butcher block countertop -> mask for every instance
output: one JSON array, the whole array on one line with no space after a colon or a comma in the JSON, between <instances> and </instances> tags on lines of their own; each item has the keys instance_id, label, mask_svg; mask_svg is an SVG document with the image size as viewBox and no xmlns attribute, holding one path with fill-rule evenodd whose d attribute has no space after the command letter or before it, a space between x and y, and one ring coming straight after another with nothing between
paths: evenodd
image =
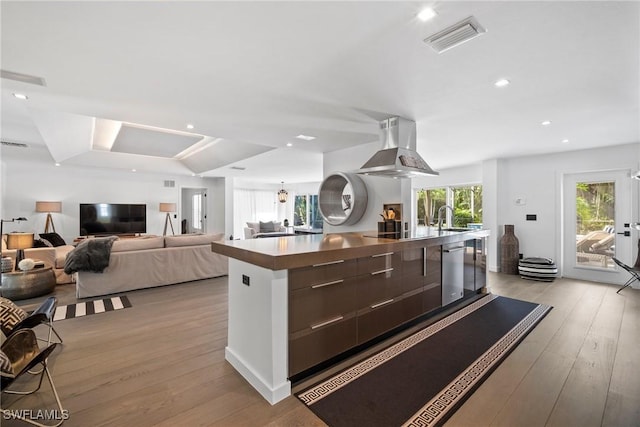
<instances>
[{"instance_id":1,"label":"butcher block countertop","mask_svg":"<svg viewBox=\"0 0 640 427\"><path fill-rule=\"evenodd\" d=\"M282 270L320 264L330 262L369 256L386 252L452 243L482 237L489 236L489 230L445 231L439 231L432 227L420 229L410 237L399 239L381 238L375 237L377 232L356 232L290 236L211 242L212 251L236 259L272 270Z\"/></svg>"}]
</instances>

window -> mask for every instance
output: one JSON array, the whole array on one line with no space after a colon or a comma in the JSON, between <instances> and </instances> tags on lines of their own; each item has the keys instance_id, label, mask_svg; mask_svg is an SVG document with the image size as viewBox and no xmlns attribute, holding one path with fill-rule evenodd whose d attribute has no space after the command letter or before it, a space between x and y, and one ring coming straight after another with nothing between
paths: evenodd
<instances>
[{"instance_id":1,"label":"window","mask_svg":"<svg viewBox=\"0 0 640 427\"><path fill-rule=\"evenodd\" d=\"M417 218L419 226L430 226L437 225L438 219L438 212L441 207L447 205L451 206L454 211L454 223L450 225L450 212L448 209L442 213L444 221L448 226L461 227L467 227L471 224L482 224L482 185L473 185L471 186L447 187L428 189L421 189L416 191L417 209Z\"/></svg>"},{"instance_id":2,"label":"window","mask_svg":"<svg viewBox=\"0 0 640 427\"><path fill-rule=\"evenodd\" d=\"M193 229L198 230L202 229L202 193L197 193L192 196L192 219Z\"/></svg>"},{"instance_id":3,"label":"window","mask_svg":"<svg viewBox=\"0 0 640 427\"><path fill-rule=\"evenodd\" d=\"M323 227L323 220L319 210L318 195L296 195L294 207L294 226L312 228L321 230Z\"/></svg>"}]
</instances>

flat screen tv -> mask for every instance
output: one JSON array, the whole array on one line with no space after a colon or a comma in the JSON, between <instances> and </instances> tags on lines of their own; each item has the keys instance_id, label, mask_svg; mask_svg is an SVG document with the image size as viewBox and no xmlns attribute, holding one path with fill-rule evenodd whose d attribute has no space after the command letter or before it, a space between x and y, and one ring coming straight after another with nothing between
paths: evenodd
<instances>
[{"instance_id":1,"label":"flat screen tv","mask_svg":"<svg viewBox=\"0 0 640 427\"><path fill-rule=\"evenodd\" d=\"M126 204L97 203L93 204L80 204L80 236L93 235L104 235L125 234L146 233L146 204Z\"/></svg>"}]
</instances>

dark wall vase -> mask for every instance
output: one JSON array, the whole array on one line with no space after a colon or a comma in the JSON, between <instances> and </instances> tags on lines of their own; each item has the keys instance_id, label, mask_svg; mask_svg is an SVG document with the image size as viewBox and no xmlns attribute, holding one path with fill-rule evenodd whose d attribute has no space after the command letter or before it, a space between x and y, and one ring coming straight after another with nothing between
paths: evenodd
<instances>
[{"instance_id":1,"label":"dark wall vase","mask_svg":"<svg viewBox=\"0 0 640 427\"><path fill-rule=\"evenodd\" d=\"M514 225L504 225L505 231L500 241L501 253L501 272L508 274L518 274L519 252L519 242L514 233Z\"/></svg>"}]
</instances>

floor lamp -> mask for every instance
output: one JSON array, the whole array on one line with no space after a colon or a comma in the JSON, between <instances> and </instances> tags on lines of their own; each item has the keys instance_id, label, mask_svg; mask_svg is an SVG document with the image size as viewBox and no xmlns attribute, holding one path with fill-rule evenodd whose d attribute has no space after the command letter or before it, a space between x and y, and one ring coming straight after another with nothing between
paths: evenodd
<instances>
[{"instance_id":1,"label":"floor lamp","mask_svg":"<svg viewBox=\"0 0 640 427\"><path fill-rule=\"evenodd\" d=\"M45 228L44 234L49 232L50 225L54 233L56 232L51 213L61 213L61 201L36 201L36 212L41 213L47 213Z\"/></svg>"},{"instance_id":2,"label":"floor lamp","mask_svg":"<svg viewBox=\"0 0 640 427\"><path fill-rule=\"evenodd\" d=\"M166 216L163 235L164 237L167 233L167 228L169 224L173 235L175 235L174 229L171 220L170 213L176 212L177 208L175 203L160 203L159 207L159 211L161 212L165 212Z\"/></svg>"}]
</instances>

